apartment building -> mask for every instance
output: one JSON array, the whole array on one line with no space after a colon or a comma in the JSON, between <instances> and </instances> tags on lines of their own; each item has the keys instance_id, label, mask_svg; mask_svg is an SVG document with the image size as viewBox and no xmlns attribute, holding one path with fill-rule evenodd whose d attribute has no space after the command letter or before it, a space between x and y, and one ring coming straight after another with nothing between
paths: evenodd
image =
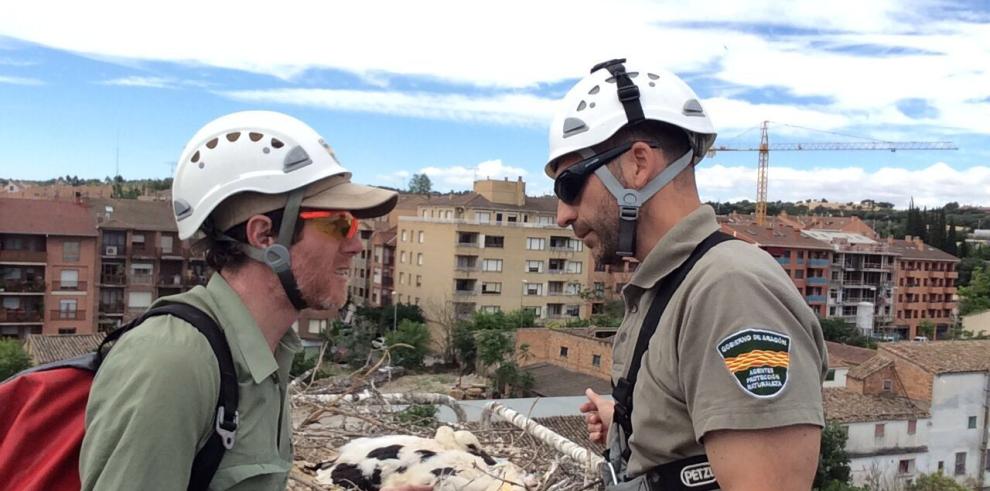
<instances>
[{"instance_id":1,"label":"apartment building","mask_svg":"<svg viewBox=\"0 0 990 491\"><path fill-rule=\"evenodd\" d=\"M476 311L503 312L521 309L532 310L540 320L560 322L589 317L590 307L580 294L586 288L589 272L589 254L570 229L562 229L555 224L556 199L525 197L525 184L521 179L516 181L483 180L475 183L475 192L459 195L434 196L419 205L416 217L399 217L396 247L396 301L421 305L427 313L449 303L456 317L466 318Z\"/></svg>"},{"instance_id":2,"label":"apartment building","mask_svg":"<svg viewBox=\"0 0 990 491\"><path fill-rule=\"evenodd\" d=\"M860 234L813 229L803 230L802 234L830 245L833 249L831 271L828 286L827 316L841 318L856 325L867 335L872 334L875 327L887 326L894 318L894 299L893 294L895 263L898 256L883 244Z\"/></svg>"},{"instance_id":3,"label":"apartment building","mask_svg":"<svg viewBox=\"0 0 990 491\"><path fill-rule=\"evenodd\" d=\"M0 336L24 339L29 334L92 334L96 327L96 286L94 281L97 268L97 240L95 224L85 205L77 201L34 200L0 198L0 302Z\"/></svg>"},{"instance_id":4,"label":"apartment building","mask_svg":"<svg viewBox=\"0 0 990 491\"><path fill-rule=\"evenodd\" d=\"M756 224L752 218L747 216L730 215L719 219L722 231L734 237L756 245L773 256L784 269L809 306L821 317L827 316L827 296L831 274L833 250L830 245L805 235L781 220L769 216L766 224L762 226Z\"/></svg>"},{"instance_id":5,"label":"apartment building","mask_svg":"<svg viewBox=\"0 0 990 491\"><path fill-rule=\"evenodd\" d=\"M155 201L93 199L89 201L91 211L95 219L99 235L99 323L101 330L110 330L138 316L158 298L183 292L197 285L205 284L210 274L202 254L192 254L187 243L179 240L170 203Z\"/></svg>"},{"instance_id":6,"label":"apartment building","mask_svg":"<svg viewBox=\"0 0 990 491\"><path fill-rule=\"evenodd\" d=\"M890 250L900 255L897 264L895 279L895 314L892 329L904 339L912 339L918 335L918 325L927 320L935 326L934 338L939 339L946 335L953 324L958 314L956 296L957 267L959 259L943 251L925 244L918 238L908 236L903 240L890 239L885 242Z\"/></svg>"},{"instance_id":7,"label":"apartment building","mask_svg":"<svg viewBox=\"0 0 990 491\"><path fill-rule=\"evenodd\" d=\"M75 201L96 198L108 199L112 197L113 189L111 185L107 184L74 186L63 182L45 185L29 183L16 183L12 181L0 189L0 198L35 199L53 201Z\"/></svg>"},{"instance_id":8,"label":"apartment building","mask_svg":"<svg viewBox=\"0 0 990 491\"><path fill-rule=\"evenodd\" d=\"M990 484L990 460L987 456L988 427L986 410L990 404L990 341L942 341L938 342L902 342L881 344L876 357L850 370L847 376L847 390L867 396L877 396L890 401L909 402L929 414L926 421L917 425L918 437L914 441L911 454L904 452L905 445L885 440L874 442L871 452L875 455L898 455L907 463L897 462L921 473L942 472L963 484L972 483L980 490ZM886 429L876 429L882 435Z\"/></svg>"},{"instance_id":9,"label":"apartment building","mask_svg":"<svg viewBox=\"0 0 990 491\"><path fill-rule=\"evenodd\" d=\"M370 305L376 307L391 305L395 284L394 278L396 262L396 251L397 227L394 226L374 234L371 243L371 268L372 273Z\"/></svg>"},{"instance_id":10,"label":"apartment building","mask_svg":"<svg viewBox=\"0 0 990 491\"><path fill-rule=\"evenodd\" d=\"M363 220L359 223L358 237L362 245L362 250L352 260L350 274L348 282L348 297L351 302L359 306L370 305L370 300L372 296L373 270L372 266L373 258L372 239L377 227L386 226L383 221Z\"/></svg>"}]
</instances>

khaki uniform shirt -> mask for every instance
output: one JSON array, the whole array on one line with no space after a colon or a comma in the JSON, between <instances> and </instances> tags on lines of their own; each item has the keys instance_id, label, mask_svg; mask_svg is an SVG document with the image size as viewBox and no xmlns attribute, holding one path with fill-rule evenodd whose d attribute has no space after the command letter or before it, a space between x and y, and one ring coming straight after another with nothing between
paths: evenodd
<instances>
[{"instance_id":1,"label":"khaki uniform shirt","mask_svg":"<svg viewBox=\"0 0 990 491\"><path fill-rule=\"evenodd\" d=\"M195 328L172 316L155 316L127 334L114 346L95 377L86 412L86 429L80 456L80 471L84 490L186 490L194 456L212 434L220 381L216 358L206 338ZM239 297L221 276L215 274L206 286L161 300L193 304L215 319L225 332L238 377L240 422L234 447L226 451L209 489L264 490L284 489L292 463L291 414L285 391L293 357L302 347L296 332L288 331L273 354L260 330Z\"/></svg>"},{"instance_id":2,"label":"khaki uniform shirt","mask_svg":"<svg viewBox=\"0 0 990 491\"><path fill-rule=\"evenodd\" d=\"M797 424L824 425L821 385L827 372L827 354L819 322L786 273L771 256L754 245L736 240L717 245L699 260L672 297L644 356L633 395L631 454L627 470L629 476L638 475L654 466L705 453L702 443L705 434L714 430L771 428ZM623 291L627 311L615 339L612 370L613 382L625 375L643 322L653 300L658 282L686 260L696 246L718 228L712 208L706 205L696 210L670 230L648 255ZM619 434L614 427L609 436Z\"/></svg>"}]
</instances>

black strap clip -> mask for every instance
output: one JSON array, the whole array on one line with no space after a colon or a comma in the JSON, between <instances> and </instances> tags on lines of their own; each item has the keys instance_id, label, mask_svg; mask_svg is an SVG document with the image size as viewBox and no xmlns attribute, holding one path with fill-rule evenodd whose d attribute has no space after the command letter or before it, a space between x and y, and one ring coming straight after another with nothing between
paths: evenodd
<instances>
[{"instance_id":1,"label":"black strap clip","mask_svg":"<svg viewBox=\"0 0 990 491\"><path fill-rule=\"evenodd\" d=\"M627 85L620 85L617 89L618 97L621 102L626 103L638 100L640 97L640 91L637 85L631 83ZM623 73L624 77L627 74Z\"/></svg>"}]
</instances>

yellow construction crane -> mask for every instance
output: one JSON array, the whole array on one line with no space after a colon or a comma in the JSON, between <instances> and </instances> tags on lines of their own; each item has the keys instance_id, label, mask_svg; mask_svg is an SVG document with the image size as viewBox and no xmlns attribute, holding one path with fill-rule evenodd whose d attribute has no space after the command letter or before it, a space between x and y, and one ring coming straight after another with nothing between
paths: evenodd
<instances>
[{"instance_id":1,"label":"yellow construction crane","mask_svg":"<svg viewBox=\"0 0 990 491\"><path fill-rule=\"evenodd\" d=\"M718 146L709 150L709 155L714 156L717 152L730 151L759 151L758 185L757 189L756 216L757 223L761 225L765 224L767 209L767 175L769 156L770 151L844 150L848 151L869 150L888 150L892 152L899 150L955 150L959 149L951 142L942 141L934 142L897 142L872 140L861 142L788 143L770 144L768 136L768 127L769 121L764 121L761 126L761 141L758 147L735 147Z\"/></svg>"}]
</instances>

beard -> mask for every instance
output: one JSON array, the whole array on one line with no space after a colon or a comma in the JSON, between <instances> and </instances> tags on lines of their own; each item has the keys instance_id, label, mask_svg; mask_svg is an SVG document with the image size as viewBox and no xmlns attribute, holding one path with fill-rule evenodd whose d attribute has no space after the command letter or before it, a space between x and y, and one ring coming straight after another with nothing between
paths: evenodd
<instances>
[{"instance_id":1,"label":"beard","mask_svg":"<svg viewBox=\"0 0 990 491\"><path fill-rule=\"evenodd\" d=\"M592 247L592 256L597 264L606 265L614 265L622 262L622 258L617 255L618 248L619 222L618 210L617 206L604 206L593 221L589 221L589 228L595 232L599 243Z\"/></svg>"}]
</instances>

